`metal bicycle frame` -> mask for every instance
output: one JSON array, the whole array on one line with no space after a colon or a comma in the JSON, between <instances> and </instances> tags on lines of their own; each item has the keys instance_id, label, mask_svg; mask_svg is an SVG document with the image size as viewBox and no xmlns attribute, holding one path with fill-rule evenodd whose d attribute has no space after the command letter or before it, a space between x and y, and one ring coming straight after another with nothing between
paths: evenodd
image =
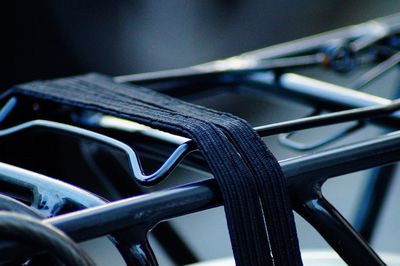
<instances>
[{"instance_id":1,"label":"metal bicycle frame","mask_svg":"<svg viewBox=\"0 0 400 266\"><path fill-rule=\"evenodd\" d=\"M384 263L361 236L322 195L321 186L328 178L373 167L394 163L400 159L400 133L395 132L369 140L286 160L280 162L284 174L288 181L291 199L294 209L314 226L318 231L343 259L349 265L384 265ZM249 85L253 92L266 94L270 93L287 98L291 96L293 100L302 100L314 106L322 106L326 109L334 111L392 104L390 100L292 73L279 73L273 72L255 73L232 69L231 58L226 63L226 68L216 70L216 62L185 69L155 73L118 77L114 80L121 82L131 82L148 85L172 95L186 95L198 93L201 88L190 85L196 83L235 84L239 83ZM136 228L135 232L141 231L142 243L147 243L146 234L159 222L193 212L218 206L222 204L216 184L214 180L208 180L189 185L130 198L47 219L45 223L51 223L65 232L78 242L129 228ZM336 38L352 38L364 31L377 26L373 23L360 25L249 53L239 56L237 60L252 60L256 58L274 58L304 52L315 49L328 40ZM18 249L15 243L0 242L0 260L6 261L24 253L41 251L30 249ZM400 112L395 112L383 118L369 121L390 130L398 130L400 123ZM386 25L386 30L398 32L400 15L377 20L380 23ZM374 203L385 195L381 192L372 195L367 207L377 210L380 206ZM143 249L148 249L148 254L152 254L150 246L144 244ZM387 190L388 184L383 184L383 192ZM248 88L240 93L249 93ZM382 185L379 181L376 188Z\"/></svg>"}]
</instances>

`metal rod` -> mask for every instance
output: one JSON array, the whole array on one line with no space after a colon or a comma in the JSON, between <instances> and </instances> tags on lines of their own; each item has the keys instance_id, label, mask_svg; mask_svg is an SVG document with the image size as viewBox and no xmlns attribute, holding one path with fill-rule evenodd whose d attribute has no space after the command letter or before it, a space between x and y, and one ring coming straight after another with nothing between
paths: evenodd
<instances>
[{"instance_id":1,"label":"metal rod","mask_svg":"<svg viewBox=\"0 0 400 266\"><path fill-rule=\"evenodd\" d=\"M224 74L236 74L252 73L260 71L274 70L284 68L289 68L322 64L327 61L327 56L322 53L315 53L315 54L295 56L291 57L270 59L262 61L262 60L239 59L235 58L217 61L213 65L203 66L194 66L185 68L160 71L120 76L115 77L114 80L119 83L130 82L139 84L148 83L153 83L190 79L194 78L199 79L209 77L214 77L218 79L218 77Z\"/></svg>"},{"instance_id":2,"label":"metal rod","mask_svg":"<svg viewBox=\"0 0 400 266\"><path fill-rule=\"evenodd\" d=\"M371 119L375 117L380 116L388 115L396 111L400 110L400 101L387 101L390 103L383 105L366 107L354 109L332 113L321 115L307 117L299 119L272 124L256 127L254 128L262 137L281 133L288 132L305 129L322 126L334 124L356 120L367 119Z\"/></svg>"},{"instance_id":3,"label":"metal rod","mask_svg":"<svg viewBox=\"0 0 400 266\"><path fill-rule=\"evenodd\" d=\"M320 105L326 103L343 108L357 108L378 105L382 105L389 104L391 101L387 99L351 89L345 87L322 81L301 75L292 73L286 73L271 79L271 73L262 74L258 73L247 77L247 81L251 84L256 85L261 85L266 92L269 90L279 90L279 92L285 94L287 98L287 93L295 94L306 99L312 99L320 101ZM279 88L271 88L271 86L275 86L279 84Z\"/></svg>"},{"instance_id":4,"label":"metal rod","mask_svg":"<svg viewBox=\"0 0 400 266\"><path fill-rule=\"evenodd\" d=\"M105 204L108 202L89 192L56 179L42 175L10 165L6 164L0 162L0 180L4 183L11 184L15 187L23 188L30 191L32 195L32 207L36 209L44 217L50 217L57 215L62 206L68 202L77 205L76 209L88 208ZM131 229L121 232L117 232L110 237L111 242L117 247L124 259L127 265L138 265L137 261L142 261L146 259L154 262L155 258L149 245L146 245L147 241L145 237L138 239L137 234L133 234Z\"/></svg>"},{"instance_id":5,"label":"metal rod","mask_svg":"<svg viewBox=\"0 0 400 266\"><path fill-rule=\"evenodd\" d=\"M225 59L185 68L169 70L140 74L127 75L115 77L115 82L135 82L144 83L159 82L169 80L186 78L191 77L212 75L216 73L227 73L233 70L236 71L241 68L248 68L254 64L261 59L270 59L298 55L310 51L319 49L330 41L333 40L343 39L344 40L357 38L366 35L370 36L372 32L376 33L371 40L376 41L375 35L380 37L384 35L391 34L398 31L400 26L400 14L390 16L382 18L357 25L345 27L344 28L320 34L285 43L268 47ZM370 38L368 38L368 44L371 43ZM360 45L363 47L366 45Z\"/></svg>"},{"instance_id":6,"label":"metal rod","mask_svg":"<svg viewBox=\"0 0 400 266\"><path fill-rule=\"evenodd\" d=\"M357 91L341 86L322 81L296 74L288 73L274 78L271 73L264 74L255 74L248 76L246 80L249 85L251 85L265 93L273 93L286 99L290 99L289 95L297 95L297 100L301 99L316 106L316 107L320 106L325 109L338 110L358 108L372 106L390 104L392 101L388 99ZM400 112L397 112L385 118L373 121L390 128L393 129L399 128L400 124Z\"/></svg>"},{"instance_id":7,"label":"metal rod","mask_svg":"<svg viewBox=\"0 0 400 266\"><path fill-rule=\"evenodd\" d=\"M80 241L104 235L130 227L146 223L155 224L160 221L170 219L178 216L221 205L222 201L215 180L211 179L186 186L163 191L154 192L149 194L117 201L104 205L48 219L46 222L53 224L76 240ZM287 160L280 161L282 169L290 187L308 181L323 183L327 178L373 167L394 162L400 159L400 133L395 132L370 140ZM0 260L6 260L16 256L19 250L14 243L4 242L0 244Z\"/></svg>"},{"instance_id":8,"label":"metal rod","mask_svg":"<svg viewBox=\"0 0 400 266\"><path fill-rule=\"evenodd\" d=\"M375 106L370 106L320 115L316 115L298 119L255 127L253 128L261 137L265 137L281 133L329 125L356 120L368 119L372 119L377 117L389 115L399 110L400 110L400 100L391 101L387 99L386 104L379 104ZM189 141L190 139L172 135L131 121L106 115L97 115L80 120L82 123L88 126L99 126L107 128L113 128L130 132L139 132L145 135L176 144L180 144Z\"/></svg>"},{"instance_id":9,"label":"metal rod","mask_svg":"<svg viewBox=\"0 0 400 266\"><path fill-rule=\"evenodd\" d=\"M67 202L74 202L78 205L86 208L106 203L103 200L87 192L65 183L14 167L0 163L0 179L8 183L16 183L32 191L34 198L34 206L44 212L49 217L55 215L62 205ZM140 179L137 171L141 172L140 163L136 153L128 146L116 140L94 132L68 125L55 122L39 120L34 120L6 129L0 130L0 137L15 133L30 128L38 128L50 130L55 130L57 133L77 135L84 138L85 137L97 142L106 144L124 151L130 159L131 165L134 172L133 176ZM136 265L138 262L147 260L151 261L156 261L145 236L140 239L132 239L139 233L122 232L124 233L118 233L118 237L113 241L120 251L128 265ZM170 240L174 240L180 246L175 246L175 250L179 247L182 254L187 257L180 257L174 252L170 252L171 258L177 263L192 263L197 261L192 253L178 237L171 227L163 226L164 230L157 230L156 237L162 236L162 231L168 233ZM168 169L173 170L175 166L181 160L173 155L165 162L167 166L161 167L161 171L155 171L163 175L169 175L162 169ZM172 159L174 163L169 163ZM177 148L177 152L181 151Z\"/></svg>"},{"instance_id":10,"label":"metal rod","mask_svg":"<svg viewBox=\"0 0 400 266\"><path fill-rule=\"evenodd\" d=\"M354 226L366 241L370 242L374 235L377 222L381 215L382 209L390 191L390 188L396 173L397 164L392 164L375 169L373 169L369 175L366 185L359 200L357 209L354 216ZM370 77L378 75L369 76L368 72L360 78L359 81L366 80L370 80ZM399 92L398 87L395 91L395 96Z\"/></svg>"},{"instance_id":11,"label":"metal rod","mask_svg":"<svg viewBox=\"0 0 400 266\"><path fill-rule=\"evenodd\" d=\"M354 90L359 90L363 88L369 84L374 80L394 67L399 64L400 60L400 52L398 52L392 56L365 73L353 83L350 87L356 89Z\"/></svg>"},{"instance_id":12,"label":"metal rod","mask_svg":"<svg viewBox=\"0 0 400 266\"><path fill-rule=\"evenodd\" d=\"M59 227L77 239L81 240L117 231L127 227L156 223L163 219L167 219L180 215L221 204L218 191L213 180L163 192L158 192L136 198L114 202L108 205L57 217L46 221ZM327 178L348 171L353 171L394 161L399 159L398 136L396 132L394 139L391 134L371 141L355 144L336 149L281 162L282 167L290 186L305 179L315 182L322 182ZM276 64L272 67L271 61L263 65L257 61L255 67L242 66L235 69L235 64L253 63L261 58L271 58L284 55L294 54L312 49L319 49L324 39L331 39L335 36L342 38L352 38L359 37L375 27L376 22L367 23L322 35L309 39L281 46L272 53L273 49L258 51L219 62L214 62L200 66L164 73L160 77L160 73L146 74L141 77L142 82L146 77L150 81L189 76L194 78L200 74L212 75L219 75L223 73L241 73L288 66L283 59L274 59ZM371 100L371 96L364 98L356 94L349 102L343 90L338 92L341 100L331 101L327 95L323 95L323 91L307 90L317 84L303 83L308 89L296 90L301 82L294 81L293 74L285 74L279 77L281 86L300 94L339 106L356 107L365 107L377 104L377 98ZM336 116L330 116L319 119L315 117L306 121L299 121L291 125L287 124L275 125L275 127L263 127L263 132L273 132L273 130L287 130L290 126L299 127L324 125L334 121ZM400 16L380 20L378 26L389 32L398 29ZM365 118L358 113L347 116L341 113L337 118L345 121L354 115L353 119ZM358 44L360 49L376 40L366 38ZM364 115L372 116L376 110L367 110ZM1 252L0 256L12 256L12 252ZM217 69L219 63L226 64L222 69ZM362 105L370 99L371 104ZM315 63L311 59L305 64ZM122 77L115 80L124 81ZM390 102L380 103L390 105ZM393 116L398 118L398 112Z\"/></svg>"},{"instance_id":13,"label":"metal rod","mask_svg":"<svg viewBox=\"0 0 400 266\"><path fill-rule=\"evenodd\" d=\"M17 101L16 97L11 97L5 104L1 109L0 114L0 123L6 118L15 107L17 105Z\"/></svg>"},{"instance_id":14,"label":"metal rod","mask_svg":"<svg viewBox=\"0 0 400 266\"><path fill-rule=\"evenodd\" d=\"M393 181L396 169L397 169L396 164L391 164L378 169L374 169L372 175L367 182L367 186L364 190L359 203L358 204L358 209L354 217L355 217L354 226L357 230L363 237L366 241L370 242L373 236L374 230L377 223L386 199L387 199L389 190Z\"/></svg>"},{"instance_id":15,"label":"metal rod","mask_svg":"<svg viewBox=\"0 0 400 266\"><path fill-rule=\"evenodd\" d=\"M317 116L310 117L253 128L258 132L261 137L287 132L333 124L355 120L368 118L370 119L377 116L381 116L390 114L400 109L400 101L389 102L391 103L381 106L373 106L349 110ZM187 141L179 145L172 154L168 158L166 162L153 174L149 175L144 175L139 165L139 159L132 150L124 145L119 145L122 149L126 149L126 152L131 159L131 163L135 178L141 183L145 185L150 185L162 180L177 166L180 161L190 153L196 150L196 146L192 140L187 140ZM90 121L96 125L101 125L107 127L118 127L118 123L121 123L120 129L126 129L132 122L126 121L116 118L114 120L109 116L96 116L96 119L83 119L86 121ZM162 139L162 135L158 134L157 137ZM155 129L145 129L150 131ZM112 123L109 125L106 123Z\"/></svg>"},{"instance_id":16,"label":"metal rod","mask_svg":"<svg viewBox=\"0 0 400 266\"><path fill-rule=\"evenodd\" d=\"M319 193L315 197L311 197L301 204L297 204L296 210L316 229L348 265L386 265L373 250L360 236L354 229L336 209Z\"/></svg>"},{"instance_id":17,"label":"metal rod","mask_svg":"<svg viewBox=\"0 0 400 266\"><path fill-rule=\"evenodd\" d=\"M386 28L386 31L389 35L399 31L400 25L400 14L398 13L389 16L365 22L357 25L349 26L323 33L303 38L297 40L260 49L248 52L241 55L242 57L259 58L272 58L291 55L289 54L296 54L309 51L311 49L316 49L322 45L320 44L326 43L332 40L357 38L372 31L376 31L377 27Z\"/></svg>"}]
</instances>

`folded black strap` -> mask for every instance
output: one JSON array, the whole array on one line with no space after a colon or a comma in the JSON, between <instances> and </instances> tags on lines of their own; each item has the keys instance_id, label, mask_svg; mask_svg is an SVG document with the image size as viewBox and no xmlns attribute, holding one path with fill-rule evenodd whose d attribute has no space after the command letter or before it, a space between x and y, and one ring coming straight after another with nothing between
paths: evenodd
<instances>
[{"instance_id":1,"label":"folded black strap","mask_svg":"<svg viewBox=\"0 0 400 266\"><path fill-rule=\"evenodd\" d=\"M285 181L278 163L257 134L245 121L234 116L181 101L145 88L130 85L114 83L110 77L93 74L49 81L41 81L20 85L6 92L3 97L13 94L22 94L81 108L88 109L134 120L152 127L192 138L202 153L218 183L222 194L233 251L237 265L302 265L301 261L293 215L289 202Z\"/></svg>"}]
</instances>

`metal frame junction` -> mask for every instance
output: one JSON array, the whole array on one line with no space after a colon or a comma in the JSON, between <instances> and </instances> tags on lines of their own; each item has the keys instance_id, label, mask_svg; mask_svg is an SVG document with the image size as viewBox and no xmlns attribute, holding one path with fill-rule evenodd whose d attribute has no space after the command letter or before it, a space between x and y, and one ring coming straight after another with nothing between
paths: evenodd
<instances>
[{"instance_id":1,"label":"metal frame junction","mask_svg":"<svg viewBox=\"0 0 400 266\"><path fill-rule=\"evenodd\" d=\"M313 116L261 126L254 129L263 137L279 134L286 134L281 139L289 147L300 150L312 149L347 135L368 123L372 123L389 131L395 131L371 139L280 161L283 172L288 181L291 200L295 211L307 220L349 265L385 265L369 244L372 234L395 170L394 163L400 160L400 132L396 132L400 124L400 102L379 97L360 91L364 87L397 65L400 61L398 52L400 40L400 14L388 17L244 54L234 57L188 68L116 77L116 82L130 82L146 86L177 97L183 97L208 92L213 93L219 88L232 88L239 93L261 93L265 95L273 94L292 101L303 102L317 109ZM157 261L147 240L147 233L161 222L183 215L222 205L216 182L212 179L119 200L108 202L84 190L60 181L0 162L0 182L14 184L7 193L12 196L22 189L34 195L27 200L32 208L39 210L45 223L53 224L78 242L106 235L111 236L128 265L156 265ZM62 109L63 119L57 122L57 117L49 116L48 111L61 108L26 97L13 98L4 103L0 113L0 137L12 135L25 130L38 129L86 139L115 148L126 154L129 160L133 184L145 187L158 183L169 175L178 165L187 163L196 168L203 169L202 158L184 158L197 149L191 140L161 132L132 122L100 114L95 114L76 109ZM383 166L371 178L354 228L322 195L321 187L326 180L333 177L379 166ZM106 128L127 135L132 131L141 132L148 137L175 147L173 152L157 171L147 175L141 167L139 155L126 143L102 133ZM349 72L363 65L373 67L363 75L349 88L318 80L295 73L296 69L311 66L321 66L340 73ZM314 145L298 145L290 140L290 133L300 130L340 123L354 121L357 125ZM1 241L0 246L0 262L10 261L23 255L40 253L44 250L22 247L13 242ZM33 104L47 106L33 116L26 109ZM171 254L176 263L193 262L194 258L187 249L187 261L179 260L179 254ZM73 207L70 213L60 214L60 206L68 203ZM331 111L327 114L321 114L320 110ZM170 227L166 232L174 233Z\"/></svg>"}]
</instances>

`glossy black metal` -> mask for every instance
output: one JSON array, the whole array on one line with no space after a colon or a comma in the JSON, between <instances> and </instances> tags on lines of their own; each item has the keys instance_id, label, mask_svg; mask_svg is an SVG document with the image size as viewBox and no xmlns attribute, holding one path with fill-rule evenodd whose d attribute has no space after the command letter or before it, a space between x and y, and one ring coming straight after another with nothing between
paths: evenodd
<instances>
[{"instance_id":1,"label":"glossy black metal","mask_svg":"<svg viewBox=\"0 0 400 266\"><path fill-rule=\"evenodd\" d=\"M277 133L288 132L301 129L353 120L355 119L370 118L392 113L398 109L398 103L364 93L354 91L341 87L293 74L285 74L279 77L280 83L290 89L297 91L303 96L314 96L320 100L322 99L331 101L336 104L349 105L358 105L362 107L377 104L385 105L378 107L372 107L361 110L352 110L340 113L313 117L256 128L261 137ZM125 149L130 159L135 178L144 184L153 184L161 180L189 153L195 148L191 141L180 145L159 170L149 175L145 175L135 154L131 149ZM262 75L254 76L250 79L253 82L263 82L272 83L267 73ZM336 92L338 100L333 100L336 96L331 94ZM121 142L118 146L125 146ZM394 117L399 116L395 112Z\"/></svg>"},{"instance_id":2,"label":"glossy black metal","mask_svg":"<svg viewBox=\"0 0 400 266\"><path fill-rule=\"evenodd\" d=\"M35 121L26 122L10 128L0 130L0 137L17 133L21 131L36 129L51 131L58 134L71 135L76 135L82 138L87 138L100 143L107 144L121 150L127 154L130 160L133 171L133 175L146 177L150 179L159 175L168 175L187 153L180 153L183 148L189 152L193 149L186 149L185 143L176 150L159 170L149 176L145 176L141 168L139 159L136 157L136 153L128 146L114 139L83 129L55 122L40 120L33 120ZM135 236L140 234L129 232L120 233L114 242L129 265L137 265L139 258L142 262L146 261L145 257L148 257L149 265L154 265L156 262L153 252L144 237L138 240ZM168 236L176 245L174 249L166 248L173 261L179 264L186 264L198 261L188 246L186 246L172 227L166 225L161 228L156 229L154 234L157 239L165 244L163 240ZM55 212L49 204L57 206L56 210L60 210L64 204L70 201L56 197L55 200L50 200L44 204L35 204L35 207L40 207L44 210ZM16 108L18 102L24 104L23 100L17 101L17 97L12 97L4 106L1 110L0 116L4 120L10 112ZM85 196L78 200L76 199L79 193L76 193L74 202L83 202L78 206L85 206ZM48 192L49 195L38 198L47 199L53 199ZM47 194L40 191L37 195ZM136 194L132 192L125 196ZM130 189L136 186L133 183ZM142 251L135 251L139 249Z\"/></svg>"},{"instance_id":3,"label":"glossy black metal","mask_svg":"<svg viewBox=\"0 0 400 266\"><path fill-rule=\"evenodd\" d=\"M72 209L77 210L106 204L106 201L93 194L76 187L55 179L6 164L0 162L0 182L2 185L2 192L11 195L25 195L25 199L18 198L28 203L33 209L37 210L36 216L39 214L44 218L52 217L58 214L66 204L74 206ZM147 238L139 237L139 234L129 229L123 232L110 235L110 240L114 243L121 253L127 265L137 265L142 262L146 259L152 263L142 265L155 265L155 257L150 247L147 243ZM25 189L26 193L20 191ZM31 214L36 213L31 210Z\"/></svg>"},{"instance_id":4,"label":"glossy black metal","mask_svg":"<svg viewBox=\"0 0 400 266\"><path fill-rule=\"evenodd\" d=\"M81 241L115 232L130 227L139 226L150 223L154 225L163 220L208 208L221 204L221 200L215 182L210 181L197 184L164 191L160 191L141 196L118 201L105 205L106 209L97 207L90 209L75 212L72 214L63 215L52 218L47 221L65 232L76 241ZM16 249L11 243L2 243L1 247L0 258L2 261L15 258L21 250Z\"/></svg>"},{"instance_id":5,"label":"glossy black metal","mask_svg":"<svg viewBox=\"0 0 400 266\"><path fill-rule=\"evenodd\" d=\"M54 216L67 203L75 203L77 206L85 208L107 203L105 201L81 190L72 186L68 186L63 187L64 183L58 182L51 182L52 179L37 175L32 177L30 173L24 172L25 174L19 176L26 176L24 186L28 187L30 191L35 191L33 202L33 206L46 214L46 217ZM118 148L130 156L136 156L133 150L128 146L116 140L94 132L56 122L40 120L34 120L11 128L0 130L0 137L16 133L25 130L38 129L52 131L59 134L70 135L76 135ZM146 256L149 263L144 265L155 265L156 259L145 237L137 238L139 236L138 231L127 230L116 235L114 242L129 265L136 265L140 262L146 261ZM183 254L187 254L186 259L179 257L172 252L170 254L176 262L192 263L197 261L195 257L187 247L186 249L181 241L172 229L164 227L164 232L170 236L174 233L176 243L181 243L181 250ZM168 162L177 159L174 155L165 164L170 167L167 171L172 171L175 165L179 163L179 160L172 164ZM131 163L135 158L136 160L132 168L141 171L140 163L135 157L131 158ZM6 183L15 182L10 179L10 173L5 172ZM156 236L163 237L163 232L159 232ZM164 167L156 173L164 171Z\"/></svg>"},{"instance_id":6,"label":"glossy black metal","mask_svg":"<svg viewBox=\"0 0 400 266\"><path fill-rule=\"evenodd\" d=\"M307 167L307 168L309 172L307 172L307 179L313 177L312 173L313 167L312 165L319 165L320 161L319 160L328 154L325 154L327 153L323 154L318 154L314 159L310 161L311 160L302 161L301 164L303 167ZM330 167L328 172L333 175L338 174L340 170L339 168L348 167L351 169L350 165L344 165L342 164L342 160L340 160L338 165L336 167L331 161ZM314 169L315 171L315 176L313 176L317 179L312 181L318 182L317 181L319 182L320 174L322 170L318 168L319 169ZM376 111L373 107L371 112L371 108L367 109L366 115L367 114L374 114L372 113ZM355 147L353 146L348 151L348 153L352 158L354 154L351 153ZM321 121L319 121L319 123L317 118L318 125L321 125L320 122L324 123L324 121L329 121L329 119L325 120L323 120L327 118L322 117ZM297 177L301 177L301 172L297 169L295 170ZM148 245L146 244L140 244L135 246L139 247L145 247ZM397 109L390 109L394 106L390 106L392 107L388 109L388 113L393 111ZM286 168L285 173L288 171L290 172L290 165L289 168ZM316 123L312 119L307 121L311 121L311 123ZM333 120L331 116L332 121L333 121L337 122L335 117ZM151 254L145 257L147 257L152 258ZM338 251L340 255L341 253L340 248ZM312 164L307 165L307 161ZM336 157L334 161L338 162ZM379 161L382 162L381 158L379 158ZM343 160L344 164L347 162ZM367 251L363 251L367 253L369 252ZM339 120L341 119L339 115ZM395 106L397 108L395 103L394 107ZM358 113L355 115L359 115ZM352 117L350 116L350 118L354 118ZM290 177L290 173L288 176ZM380 148L377 149L381 150ZM342 152L346 153L345 151ZM367 158L370 159L372 158Z\"/></svg>"},{"instance_id":7,"label":"glossy black metal","mask_svg":"<svg viewBox=\"0 0 400 266\"><path fill-rule=\"evenodd\" d=\"M317 127L335 124L352 121L354 120L371 119L381 116L389 115L399 110L400 108L400 101L389 101L389 104L379 105L360 108L353 109L322 115L318 115L294 120L272 124L256 127L255 129L261 137L277 134L284 132L288 132Z\"/></svg>"},{"instance_id":8,"label":"glossy black metal","mask_svg":"<svg viewBox=\"0 0 400 266\"><path fill-rule=\"evenodd\" d=\"M292 73L288 73L276 76L272 73L255 74L247 78L246 82L264 93L272 93L278 96L286 97L284 99L296 99L296 101L302 100L316 107L321 107L330 110L339 110L348 109L390 104L392 102L387 99L351 89ZM371 121L392 129L400 128L400 113L394 113L393 115L380 119Z\"/></svg>"},{"instance_id":9,"label":"glossy black metal","mask_svg":"<svg viewBox=\"0 0 400 266\"><path fill-rule=\"evenodd\" d=\"M313 116L305 118L261 126L254 128L262 138L264 137L285 132L291 132L297 130L305 129L351 121L364 119L368 118L370 120L377 117L388 115L395 112L400 109L400 101L394 101L385 105L364 107L364 108L353 109L324 115ZM104 137L104 141L123 150L129 155L133 171L133 175L142 185L151 185L162 180L177 166L180 161L190 153L196 150L196 147L193 141L189 140L179 145L158 170L150 175L144 175L143 171L140 167L139 159L134 151L122 143L115 141L111 141ZM101 138L99 134L95 135L83 130L79 130L79 134L95 138L100 140ZM97 116L96 120L100 120L105 116ZM358 124L353 129L360 128ZM78 129L74 131L78 133ZM92 121L95 119L89 119ZM150 132L152 129L148 129Z\"/></svg>"},{"instance_id":10,"label":"glossy black metal","mask_svg":"<svg viewBox=\"0 0 400 266\"><path fill-rule=\"evenodd\" d=\"M294 42L249 53L225 60L184 69L125 77L116 78L117 81L134 81L140 83L154 83L167 81L173 85L191 79L191 86L202 79L211 87L221 83L232 84L239 81L271 93L299 96L314 106L337 110L349 108L365 108L361 110L356 110L265 126L259 129L262 136L352 120L358 120L392 114L388 119L373 120L391 128L396 128L400 125L398 103L385 99L290 73L279 74L263 72L252 74L261 70L323 63L338 71L351 71L355 64L354 53L361 51L391 34L399 31L400 16L394 16ZM322 196L318 188L328 178L351 172L394 162L400 159L400 133L392 133L375 139L280 162L289 185L296 210L306 218L332 246L348 264L382 265L383 263L368 245L336 210ZM157 263L150 249L145 235L149 229L162 220L216 206L221 204L217 187L213 180L207 181L169 190L156 192L140 197L135 197L57 217L46 220L69 234L78 241L112 233L117 235L126 233L128 227L130 234L138 236L130 247L132 261L140 265L153 265ZM184 156L194 149L188 143L181 145L164 165L153 175L145 175L142 170L134 153L129 156L134 169L134 174L143 184L157 181L175 167ZM72 129L71 131L120 148L120 144L103 136ZM345 56L326 52L332 39L340 39L340 43L349 45L334 45L333 51L346 51ZM0 114L1 121L15 106L12 98ZM11 258L21 250L9 249L0 253L2 259ZM359 84L364 85L377 75L373 70ZM392 62L388 61L377 70L385 70ZM377 204L375 211L379 210L380 201L373 201L370 206ZM373 226L373 222L367 219L365 227ZM296 56L295 60L281 57ZM379 198L380 190L372 198Z\"/></svg>"},{"instance_id":11,"label":"glossy black metal","mask_svg":"<svg viewBox=\"0 0 400 266\"><path fill-rule=\"evenodd\" d=\"M157 260L153 251L150 245L147 237L147 233L149 229L147 223L144 224L111 233L118 240L114 243L117 248L123 257L125 262L129 265L136 265L151 266L158 265Z\"/></svg>"},{"instance_id":12,"label":"glossy black metal","mask_svg":"<svg viewBox=\"0 0 400 266\"><path fill-rule=\"evenodd\" d=\"M393 164L378 169L374 169L373 173L369 180L361 198L359 203L359 207L355 215L354 226L357 230L363 237L366 241L370 242L372 238L375 231L375 226L376 226L389 191L397 168L395 164Z\"/></svg>"},{"instance_id":13,"label":"glossy black metal","mask_svg":"<svg viewBox=\"0 0 400 266\"><path fill-rule=\"evenodd\" d=\"M335 250L348 265L386 265L366 242L361 237L333 206L325 199L319 191L312 192L308 195L303 191L300 197L293 200L296 211L312 225Z\"/></svg>"},{"instance_id":14,"label":"glossy black metal","mask_svg":"<svg viewBox=\"0 0 400 266\"><path fill-rule=\"evenodd\" d=\"M359 202L357 212L356 210L354 225L357 230L366 241L370 242L375 230L376 224L380 215L391 184L395 174L396 164L385 166L377 169L373 169L371 174L367 182L367 185L364 189L363 194ZM368 85L399 64L400 60L400 52L389 52L394 54L368 71L351 83L350 87L356 90L362 90Z\"/></svg>"},{"instance_id":15,"label":"glossy black metal","mask_svg":"<svg viewBox=\"0 0 400 266\"><path fill-rule=\"evenodd\" d=\"M127 145L117 140L95 132L76 127L61 123L43 120L35 120L26 122L10 128L0 130L0 137L10 135L27 129L38 128L44 129L62 134L76 135L109 145L110 146L122 150L128 157L132 172L132 176L140 182L151 184L164 178L178 165L181 160L191 152L194 151L194 142L189 142L183 143L177 147L177 148L157 171L151 174L147 175L143 172L140 161L135 151Z\"/></svg>"},{"instance_id":16,"label":"glossy black metal","mask_svg":"<svg viewBox=\"0 0 400 266\"><path fill-rule=\"evenodd\" d=\"M159 221L170 219L182 215L217 206L222 204L216 184L214 180L210 180L168 190L155 192L145 195L121 200L104 205L45 220L62 230L76 240L80 241L104 235L127 228L148 224L156 225ZM394 162L400 159L400 133L392 133L370 140L300 157L282 161L280 163L290 188L303 184L322 184L327 178ZM0 252L0 260L9 260L19 252L9 243L2 243L0 250L5 252ZM332 246L342 255L339 247ZM335 243L330 238L329 243ZM331 235L325 237L335 237Z\"/></svg>"},{"instance_id":17,"label":"glossy black metal","mask_svg":"<svg viewBox=\"0 0 400 266\"><path fill-rule=\"evenodd\" d=\"M20 200L28 204L40 212L43 217L51 217L57 214L63 206L65 204L74 204L78 208L88 208L100 205L105 204L105 201L94 195L84 190L58 180L42 175L3 163L0 163L0 181L2 184L2 192L14 196L13 192L17 191ZM14 186L6 186L6 184L11 184Z\"/></svg>"},{"instance_id":18,"label":"glossy black metal","mask_svg":"<svg viewBox=\"0 0 400 266\"><path fill-rule=\"evenodd\" d=\"M396 172L397 166L396 164L380 167L382 168L373 169L368 180L358 204L358 208L355 215L354 226L366 241L370 242L375 231L376 225L387 197L389 193L392 182ZM357 90L362 89L371 82L379 77L384 73L391 69L399 63L400 57L398 52L369 71L367 72L354 82L352 86ZM394 98L397 98L399 91L396 87Z\"/></svg>"}]
</instances>

